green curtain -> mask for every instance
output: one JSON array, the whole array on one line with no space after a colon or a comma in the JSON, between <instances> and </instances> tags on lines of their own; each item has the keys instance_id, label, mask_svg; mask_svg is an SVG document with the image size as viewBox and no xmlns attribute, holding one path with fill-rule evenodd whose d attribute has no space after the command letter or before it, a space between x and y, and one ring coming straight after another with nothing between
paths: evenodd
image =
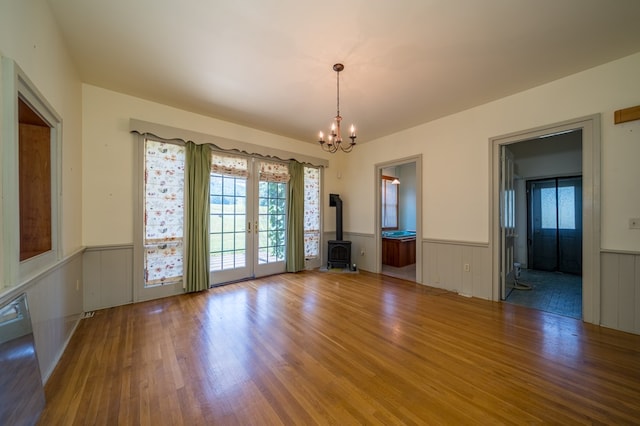
<instances>
[{"instance_id":1,"label":"green curtain","mask_svg":"<svg viewBox=\"0 0 640 426\"><path fill-rule=\"evenodd\" d=\"M185 255L185 266L186 292L204 291L210 287L209 267L210 263L209 254L210 250L209 233L209 217L210 213L209 186L211 166L211 151L209 145L198 145L189 141L186 145L186 159L185 164L187 183L185 234L186 238Z\"/></svg>"},{"instance_id":2,"label":"green curtain","mask_svg":"<svg viewBox=\"0 0 640 426\"><path fill-rule=\"evenodd\" d=\"M289 163L289 173L290 177L289 181L287 227L287 247L286 264L287 272L297 272L305 269L304 226L304 165L292 159Z\"/></svg>"}]
</instances>

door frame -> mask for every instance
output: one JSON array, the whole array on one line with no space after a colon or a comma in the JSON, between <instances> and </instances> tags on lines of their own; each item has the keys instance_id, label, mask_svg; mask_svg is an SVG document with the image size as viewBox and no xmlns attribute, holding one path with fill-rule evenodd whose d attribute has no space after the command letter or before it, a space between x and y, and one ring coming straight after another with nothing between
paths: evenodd
<instances>
[{"instance_id":1,"label":"door frame","mask_svg":"<svg viewBox=\"0 0 640 426\"><path fill-rule=\"evenodd\" d=\"M500 181L501 171L500 152L502 146L576 130L582 130L583 208L583 255L583 289L582 293L583 321L599 325L601 300L600 291L600 247L601 235L600 231L601 175L601 134L600 130L601 114L592 115L494 137L489 139L490 177L490 207L491 211L489 228L491 229L490 247L492 259L492 300L500 301L501 280L500 275L500 264L502 253L500 238Z\"/></svg>"},{"instance_id":2,"label":"door frame","mask_svg":"<svg viewBox=\"0 0 640 426\"><path fill-rule=\"evenodd\" d=\"M416 272L415 281L418 283L423 283L422 270L422 208L423 204L422 175L422 153L414 156L406 157L381 163L374 164L374 228L375 250L375 273L380 273L382 269L382 245L381 222L381 180L382 170L389 167L394 167L414 163L416 167L416 203L415 207L416 221Z\"/></svg>"}]
</instances>

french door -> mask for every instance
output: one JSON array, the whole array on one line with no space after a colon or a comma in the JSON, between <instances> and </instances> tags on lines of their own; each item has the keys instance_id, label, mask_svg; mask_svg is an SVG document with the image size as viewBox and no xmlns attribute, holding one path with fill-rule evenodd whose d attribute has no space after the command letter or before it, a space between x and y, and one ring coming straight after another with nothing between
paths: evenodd
<instances>
[{"instance_id":1,"label":"french door","mask_svg":"<svg viewBox=\"0 0 640 426\"><path fill-rule=\"evenodd\" d=\"M250 278L285 272L286 242L287 183L288 175L286 164L245 157L214 153L212 161L212 170L210 178L210 265L211 281L213 285Z\"/></svg>"},{"instance_id":2,"label":"french door","mask_svg":"<svg viewBox=\"0 0 640 426\"><path fill-rule=\"evenodd\" d=\"M539 270L556 271L581 275L582 271L582 177L570 177L539 180L527 182L529 203L528 252L530 268Z\"/></svg>"}]
</instances>

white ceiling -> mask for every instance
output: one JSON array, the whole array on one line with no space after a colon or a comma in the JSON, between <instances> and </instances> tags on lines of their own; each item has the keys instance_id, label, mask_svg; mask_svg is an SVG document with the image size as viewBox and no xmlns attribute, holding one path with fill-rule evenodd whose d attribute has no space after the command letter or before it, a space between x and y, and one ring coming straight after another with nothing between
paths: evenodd
<instances>
[{"instance_id":1,"label":"white ceiling","mask_svg":"<svg viewBox=\"0 0 640 426\"><path fill-rule=\"evenodd\" d=\"M322 2L307 0L49 0L83 82L175 107L314 143L320 130L326 131L336 111L336 74L331 67L341 61L346 69L340 74L341 110L345 125L356 123L359 143L376 138L512 94L640 51L640 0L326 0Z\"/></svg>"}]
</instances>

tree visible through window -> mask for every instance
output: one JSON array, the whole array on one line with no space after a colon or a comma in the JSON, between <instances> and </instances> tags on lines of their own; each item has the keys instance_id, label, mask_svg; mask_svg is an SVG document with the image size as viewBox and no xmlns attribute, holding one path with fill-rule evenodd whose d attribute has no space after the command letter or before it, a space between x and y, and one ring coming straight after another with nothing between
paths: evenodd
<instances>
[{"instance_id":1,"label":"tree visible through window","mask_svg":"<svg viewBox=\"0 0 640 426\"><path fill-rule=\"evenodd\" d=\"M258 263L262 264L285 261L286 252L286 235L287 183L289 179L288 166L282 163L261 161L258 188Z\"/></svg>"}]
</instances>

